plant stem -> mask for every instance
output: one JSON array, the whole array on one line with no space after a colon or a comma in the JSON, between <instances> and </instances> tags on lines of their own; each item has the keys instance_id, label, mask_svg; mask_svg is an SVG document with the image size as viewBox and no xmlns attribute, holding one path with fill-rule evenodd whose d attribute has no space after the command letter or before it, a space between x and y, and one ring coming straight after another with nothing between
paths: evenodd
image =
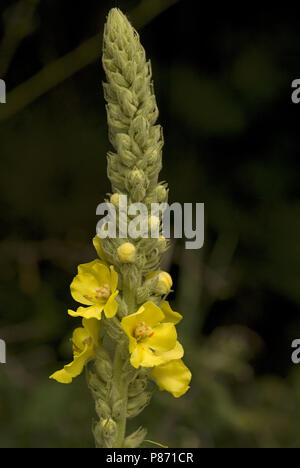
<instances>
[{"instance_id":1,"label":"plant stem","mask_svg":"<svg viewBox=\"0 0 300 468\"><path fill-rule=\"evenodd\" d=\"M113 386L114 392L117 396L117 399L122 401L123 403L120 416L118 422L117 429L117 433L115 441L114 448L123 448L126 430L127 407L128 393L128 384L124 378L123 369L125 362L122 351L122 344L118 344L116 347L114 360L113 377Z\"/></svg>"},{"instance_id":2,"label":"plant stem","mask_svg":"<svg viewBox=\"0 0 300 468\"><path fill-rule=\"evenodd\" d=\"M123 371L126 359L124 356L123 343L119 343L116 347L115 351L113 373L113 388L118 400L121 400L123 403L118 423L116 439L115 440L114 448L123 448L126 432L127 409L128 395L128 383L124 377L124 373ZM128 308L128 314L131 314L135 312L135 291L124 278L123 292L123 296Z\"/></svg>"},{"instance_id":3,"label":"plant stem","mask_svg":"<svg viewBox=\"0 0 300 468\"><path fill-rule=\"evenodd\" d=\"M97 60L99 55L99 33L84 42L75 49L64 56L48 64L35 75L19 85L10 92L7 97L7 103L1 110L0 121L6 120L25 108L30 104L49 91L72 76L79 71ZM148 1L144 0L144 2L130 12L130 16L139 29L144 26L161 13L173 5L179 0L166 0L162 2L159 0L151 0L151 10L143 11L143 8L148 6Z\"/></svg>"}]
</instances>

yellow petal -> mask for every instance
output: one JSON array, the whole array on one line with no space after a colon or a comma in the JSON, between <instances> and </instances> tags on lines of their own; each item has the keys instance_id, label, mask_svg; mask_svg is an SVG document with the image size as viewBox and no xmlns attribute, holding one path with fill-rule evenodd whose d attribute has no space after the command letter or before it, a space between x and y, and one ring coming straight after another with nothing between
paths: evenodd
<instances>
[{"instance_id":1,"label":"yellow petal","mask_svg":"<svg viewBox=\"0 0 300 468\"><path fill-rule=\"evenodd\" d=\"M155 277L157 275L161 272L161 270L157 270L155 271L154 271L150 273L147 275L146 275L145 279L148 280Z\"/></svg>"},{"instance_id":2,"label":"yellow petal","mask_svg":"<svg viewBox=\"0 0 300 468\"><path fill-rule=\"evenodd\" d=\"M163 320L164 319L164 315L160 308L150 301L148 301L142 305L136 314L139 318L139 322L144 321L147 325L148 326L153 327Z\"/></svg>"},{"instance_id":3,"label":"yellow petal","mask_svg":"<svg viewBox=\"0 0 300 468\"><path fill-rule=\"evenodd\" d=\"M89 333L85 328L79 327L80 328L76 328L73 332L72 338L72 342L79 351L81 352L84 350L85 346L84 342L88 337L89 339Z\"/></svg>"},{"instance_id":4,"label":"yellow petal","mask_svg":"<svg viewBox=\"0 0 300 468\"><path fill-rule=\"evenodd\" d=\"M141 321L140 316L141 312L141 308L140 307L139 311L133 314L129 315L125 317L121 320L121 325L123 329L129 338L130 338L134 337L134 333L135 329L140 322Z\"/></svg>"},{"instance_id":5,"label":"yellow petal","mask_svg":"<svg viewBox=\"0 0 300 468\"><path fill-rule=\"evenodd\" d=\"M54 379L60 383L68 384L72 382L72 379L80 375L87 361L95 355L94 350L86 345L84 350L77 356L74 359L71 363L66 365L63 369L56 372L50 376L50 379ZM79 330L84 330L82 329L76 329Z\"/></svg>"},{"instance_id":6,"label":"yellow petal","mask_svg":"<svg viewBox=\"0 0 300 468\"><path fill-rule=\"evenodd\" d=\"M154 378L157 383L160 390L165 390L169 392L176 398L181 396L186 393L189 388L189 384L191 380L191 374L190 370L186 367L182 360L175 360L167 363L154 368L151 372L151 376Z\"/></svg>"},{"instance_id":7,"label":"yellow petal","mask_svg":"<svg viewBox=\"0 0 300 468\"><path fill-rule=\"evenodd\" d=\"M72 377L64 370L66 369L62 369L52 374L52 375L48 378L53 379L60 383L67 384L71 383L72 381Z\"/></svg>"},{"instance_id":8,"label":"yellow petal","mask_svg":"<svg viewBox=\"0 0 300 468\"><path fill-rule=\"evenodd\" d=\"M97 234L93 239L93 244L96 251L99 257L102 261L106 262L104 253L102 248L101 241L101 240Z\"/></svg>"},{"instance_id":9,"label":"yellow petal","mask_svg":"<svg viewBox=\"0 0 300 468\"><path fill-rule=\"evenodd\" d=\"M159 365L164 362L161 356L158 356L153 352L145 345L142 343L137 343L131 355L130 361L133 367L137 368L141 366L144 367L151 367Z\"/></svg>"},{"instance_id":10,"label":"yellow petal","mask_svg":"<svg viewBox=\"0 0 300 468\"><path fill-rule=\"evenodd\" d=\"M140 364L142 360L142 354L143 354L142 350L140 346L139 347L136 341L135 341L134 345L132 342L132 345L129 350L130 350L131 354L130 359L131 365L135 368L139 368L141 364Z\"/></svg>"},{"instance_id":11,"label":"yellow petal","mask_svg":"<svg viewBox=\"0 0 300 468\"><path fill-rule=\"evenodd\" d=\"M95 355L94 350L90 347L86 345L84 351L74 358L74 359L71 363L66 365L64 368L67 373L73 378L74 378L81 374L86 363L89 360Z\"/></svg>"},{"instance_id":12,"label":"yellow petal","mask_svg":"<svg viewBox=\"0 0 300 468\"><path fill-rule=\"evenodd\" d=\"M92 305L95 301L94 296L95 298L95 292L99 285L97 280L92 274L88 273L79 273L74 279L71 284L70 288L72 297L78 302L85 305Z\"/></svg>"},{"instance_id":13,"label":"yellow petal","mask_svg":"<svg viewBox=\"0 0 300 468\"><path fill-rule=\"evenodd\" d=\"M182 358L184 354L184 350L181 344L177 341L175 347L169 351L160 354L160 355L163 359L164 363L165 363L172 360L177 360Z\"/></svg>"},{"instance_id":14,"label":"yellow petal","mask_svg":"<svg viewBox=\"0 0 300 468\"><path fill-rule=\"evenodd\" d=\"M166 352L171 350L175 347L177 339L177 333L174 324L170 323L163 323L154 328L153 335L145 340L145 343L157 352Z\"/></svg>"},{"instance_id":15,"label":"yellow petal","mask_svg":"<svg viewBox=\"0 0 300 468\"><path fill-rule=\"evenodd\" d=\"M99 345L99 333L100 325L99 320L94 318L90 319L83 318L82 322L83 326L87 333L87 335L91 336L94 344L97 346Z\"/></svg>"},{"instance_id":16,"label":"yellow petal","mask_svg":"<svg viewBox=\"0 0 300 468\"><path fill-rule=\"evenodd\" d=\"M110 281L109 285L110 283L111 292L114 293L116 291L118 283L118 275L116 271L115 271L113 266L110 266L111 277Z\"/></svg>"},{"instance_id":17,"label":"yellow petal","mask_svg":"<svg viewBox=\"0 0 300 468\"><path fill-rule=\"evenodd\" d=\"M104 263L99 260L100 259L96 259L92 261L87 263L78 265L78 274L90 274L93 270L94 265L100 264Z\"/></svg>"},{"instance_id":18,"label":"yellow petal","mask_svg":"<svg viewBox=\"0 0 300 468\"><path fill-rule=\"evenodd\" d=\"M118 308L118 304L115 298L116 298L119 292L117 289L109 298L107 302L104 307L104 312L106 317L109 318L113 317L116 315Z\"/></svg>"},{"instance_id":19,"label":"yellow petal","mask_svg":"<svg viewBox=\"0 0 300 468\"><path fill-rule=\"evenodd\" d=\"M91 272L95 277L99 286L102 286L103 284L107 284L111 286L111 272L109 268L101 262L99 260L98 262L94 264L92 268L92 272Z\"/></svg>"},{"instance_id":20,"label":"yellow petal","mask_svg":"<svg viewBox=\"0 0 300 468\"><path fill-rule=\"evenodd\" d=\"M101 320L101 314L104 307L104 305L99 304L88 307L79 307L76 312L72 310L68 310L68 314L73 317L83 317L87 319L91 319L94 318L98 320Z\"/></svg>"},{"instance_id":21,"label":"yellow petal","mask_svg":"<svg viewBox=\"0 0 300 468\"><path fill-rule=\"evenodd\" d=\"M170 322L175 324L179 323L182 319L183 318L182 315L177 312L173 311L171 307L170 306L168 301L164 301L160 307L162 310L165 316L165 320L164 318L163 322Z\"/></svg>"}]
</instances>

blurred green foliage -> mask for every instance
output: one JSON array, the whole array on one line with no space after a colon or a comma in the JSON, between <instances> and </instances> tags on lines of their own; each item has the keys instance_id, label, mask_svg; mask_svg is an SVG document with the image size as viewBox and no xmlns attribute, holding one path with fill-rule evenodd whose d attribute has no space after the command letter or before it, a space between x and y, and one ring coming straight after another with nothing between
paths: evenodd
<instances>
[{"instance_id":1,"label":"blurred green foliage","mask_svg":"<svg viewBox=\"0 0 300 468\"><path fill-rule=\"evenodd\" d=\"M238 8L233 16L225 7L196 17L190 0L181 0L155 18L141 31L142 41L153 62L155 84L166 140L162 178L169 182L171 201L205 203L206 225L205 247L199 251L186 251L180 242L173 246L164 262L176 281L171 304L185 316L180 329L186 351L185 361L193 371L192 389L179 400L158 391L151 405L131 426L143 424L149 428L149 438L175 447L300 447L300 380L298 368L291 364L291 341L300 336L299 239L300 225L298 139L298 109L290 101L290 83L299 73L299 29L293 15L286 10L248 11L247 18ZM78 265L95 257L91 242L97 221L95 210L110 189L106 175L106 153L109 149L103 96L100 84L103 74L98 62L86 67L1 124L0 133L1 154L0 189L1 229L0 236L0 337L7 341L8 363L0 366L0 447L92 447L91 422L94 410L83 376L70 386L61 386L48 380L48 375L70 358L70 335L76 323L67 317L66 310L73 305L68 288ZM84 11L69 0L44 0L35 4L34 27L28 28L28 37L18 36L5 77L9 91L36 74L44 65L62 57L101 29L109 8L118 4L126 13L135 8L143 18L152 17L148 1L86 2ZM18 2L6 1L0 8L2 16L2 42L7 35L8 7Z\"/></svg>"}]
</instances>

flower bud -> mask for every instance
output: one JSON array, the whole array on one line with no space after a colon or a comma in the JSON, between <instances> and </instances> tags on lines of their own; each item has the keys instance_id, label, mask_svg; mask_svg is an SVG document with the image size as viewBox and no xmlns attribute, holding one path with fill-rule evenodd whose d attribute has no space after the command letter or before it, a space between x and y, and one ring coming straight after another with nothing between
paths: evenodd
<instances>
[{"instance_id":1,"label":"flower bud","mask_svg":"<svg viewBox=\"0 0 300 468\"><path fill-rule=\"evenodd\" d=\"M143 184L145 180L145 175L143 171L139 169L135 168L130 173L129 178L129 182L133 185L131 186Z\"/></svg>"},{"instance_id":2,"label":"flower bud","mask_svg":"<svg viewBox=\"0 0 300 468\"><path fill-rule=\"evenodd\" d=\"M149 216L148 221L149 237L157 237L159 234L160 221L158 217L156 216Z\"/></svg>"},{"instance_id":3,"label":"flower bud","mask_svg":"<svg viewBox=\"0 0 300 468\"><path fill-rule=\"evenodd\" d=\"M124 447L127 448L135 448L140 447L140 446L144 440L147 434L147 430L141 427L139 429L127 437L126 438L124 442Z\"/></svg>"},{"instance_id":4,"label":"flower bud","mask_svg":"<svg viewBox=\"0 0 300 468\"><path fill-rule=\"evenodd\" d=\"M92 429L93 433L96 443L96 447L99 448L103 446L103 429L100 423L97 423L96 425L95 423Z\"/></svg>"},{"instance_id":5,"label":"flower bud","mask_svg":"<svg viewBox=\"0 0 300 468\"><path fill-rule=\"evenodd\" d=\"M135 246L131 243L129 242L125 242L117 250L119 258L120 259L122 263L133 263L135 260L136 254L136 250Z\"/></svg>"},{"instance_id":6,"label":"flower bud","mask_svg":"<svg viewBox=\"0 0 300 468\"><path fill-rule=\"evenodd\" d=\"M130 399L129 399L127 407L127 416L130 418L137 416L150 402L152 396L152 392L143 392L136 396Z\"/></svg>"},{"instance_id":7,"label":"flower bud","mask_svg":"<svg viewBox=\"0 0 300 468\"><path fill-rule=\"evenodd\" d=\"M120 156L122 163L126 166L130 168L134 166L136 162L136 157L131 151L127 150L123 150L120 154Z\"/></svg>"},{"instance_id":8,"label":"flower bud","mask_svg":"<svg viewBox=\"0 0 300 468\"><path fill-rule=\"evenodd\" d=\"M139 378L135 380L129 385L128 392L129 397L133 397L141 393L146 389L147 385L147 379L145 378Z\"/></svg>"},{"instance_id":9,"label":"flower bud","mask_svg":"<svg viewBox=\"0 0 300 468\"><path fill-rule=\"evenodd\" d=\"M97 359L95 362L95 368L98 375L101 379L105 382L109 381L112 377L112 367L108 360Z\"/></svg>"},{"instance_id":10,"label":"flower bud","mask_svg":"<svg viewBox=\"0 0 300 468\"><path fill-rule=\"evenodd\" d=\"M149 185L149 181L145 173L141 169L135 168L127 174L126 179L126 187L130 194L132 200L136 202L142 201L145 198L147 189Z\"/></svg>"},{"instance_id":11,"label":"flower bud","mask_svg":"<svg viewBox=\"0 0 300 468\"><path fill-rule=\"evenodd\" d=\"M158 161L159 155L159 151L161 151L157 148L154 148L154 150L151 146L150 149L146 152L145 157L147 161L148 165L153 165Z\"/></svg>"},{"instance_id":12,"label":"flower bud","mask_svg":"<svg viewBox=\"0 0 300 468\"><path fill-rule=\"evenodd\" d=\"M160 294L164 295L169 293L171 289L173 282L171 277L167 272L163 272L163 271L159 273L157 280L156 291Z\"/></svg>"},{"instance_id":13,"label":"flower bud","mask_svg":"<svg viewBox=\"0 0 300 468\"><path fill-rule=\"evenodd\" d=\"M119 199L120 197L118 193L113 193L115 194L112 194L110 198L110 202L115 206L118 207L119 205Z\"/></svg>"},{"instance_id":14,"label":"flower bud","mask_svg":"<svg viewBox=\"0 0 300 468\"><path fill-rule=\"evenodd\" d=\"M101 423L103 436L105 438L110 438L116 433L117 425L115 421L111 418L105 418L100 420L100 425Z\"/></svg>"},{"instance_id":15,"label":"flower bud","mask_svg":"<svg viewBox=\"0 0 300 468\"><path fill-rule=\"evenodd\" d=\"M167 245L167 241L165 237L164 236L160 236L157 240L157 246L160 252L162 252L166 249Z\"/></svg>"},{"instance_id":16,"label":"flower bud","mask_svg":"<svg viewBox=\"0 0 300 468\"><path fill-rule=\"evenodd\" d=\"M107 403L103 400L102 399L98 399L96 403L96 411L99 417L103 418L107 418L110 416L111 412L110 408Z\"/></svg>"},{"instance_id":17,"label":"flower bud","mask_svg":"<svg viewBox=\"0 0 300 468\"><path fill-rule=\"evenodd\" d=\"M164 185L158 185L155 190L155 194L158 202L159 203L165 202L167 200L168 192Z\"/></svg>"},{"instance_id":18,"label":"flower bud","mask_svg":"<svg viewBox=\"0 0 300 468\"><path fill-rule=\"evenodd\" d=\"M90 371L89 373L88 371L88 385L91 390L97 393L101 391L102 383L103 382L100 382L98 377L94 372Z\"/></svg>"},{"instance_id":19,"label":"flower bud","mask_svg":"<svg viewBox=\"0 0 300 468\"><path fill-rule=\"evenodd\" d=\"M119 419L121 416L125 403L126 405L126 400L124 403L124 400L120 399L122 400L118 400L113 406L112 410L112 414L115 420L119 420Z\"/></svg>"}]
</instances>

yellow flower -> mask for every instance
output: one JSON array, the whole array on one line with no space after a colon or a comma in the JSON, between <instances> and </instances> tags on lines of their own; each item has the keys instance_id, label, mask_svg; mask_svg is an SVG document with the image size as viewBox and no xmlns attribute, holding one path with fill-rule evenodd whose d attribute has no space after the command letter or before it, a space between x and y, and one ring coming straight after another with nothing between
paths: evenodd
<instances>
[{"instance_id":1,"label":"yellow flower","mask_svg":"<svg viewBox=\"0 0 300 468\"><path fill-rule=\"evenodd\" d=\"M156 382L160 390L165 390L169 392L176 398L180 397L188 391L192 375L189 369L185 365L181 359L172 360L151 370L151 375Z\"/></svg>"},{"instance_id":2,"label":"yellow flower","mask_svg":"<svg viewBox=\"0 0 300 468\"><path fill-rule=\"evenodd\" d=\"M116 300L119 291L117 290L118 276L112 265L109 270L109 268L99 260L94 260L92 262L78 266L78 274L74 279L71 285L71 294L76 301L90 307L79 307L76 312L70 310L68 311L69 315L76 317L81 316L88 319L93 318L99 319L100 321L103 309L107 319L115 316L118 308L118 304Z\"/></svg>"},{"instance_id":3,"label":"yellow flower","mask_svg":"<svg viewBox=\"0 0 300 468\"><path fill-rule=\"evenodd\" d=\"M93 244L96 251L100 259L103 263L107 265L107 262L105 258L105 255L102 248L101 241L101 240L97 234L93 239Z\"/></svg>"},{"instance_id":4,"label":"yellow flower","mask_svg":"<svg viewBox=\"0 0 300 468\"><path fill-rule=\"evenodd\" d=\"M84 318L82 321L83 328L81 327L74 330L72 339L74 360L69 364L68 364L62 369L56 372L49 377L61 383L67 384L72 382L72 379L81 374L86 363L95 356L95 346L99 346L98 338L99 334L99 321L95 319L88 320Z\"/></svg>"},{"instance_id":5,"label":"yellow flower","mask_svg":"<svg viewBox=\"0 0 300 468\"><path fill-rule=\"evenodd\" d=\"M177 335L174 323L165 322L166 317L162 310L152 302L148 301L140 307L140 309L135 313L123 318L121 323L122 327L129 339L129 350L131 354L130 361L133 367L137 368L141 366L146 367L151 367L159 365L171 359L180 359L183 355L183 348L177 341Z\"/></svg>"},{"instance_id":6,"label":"yellow flower","mask_svg":"<svg viewBox=\"0 0 300 468\"><path fill-rule=\"evenodd\" d=\"M123 263L130 263L134 262L136 254L136 250L135 246L131 243L129 242L125 242L117 249L118 255L120 259Z\"/></svg>"}]
</instances>

